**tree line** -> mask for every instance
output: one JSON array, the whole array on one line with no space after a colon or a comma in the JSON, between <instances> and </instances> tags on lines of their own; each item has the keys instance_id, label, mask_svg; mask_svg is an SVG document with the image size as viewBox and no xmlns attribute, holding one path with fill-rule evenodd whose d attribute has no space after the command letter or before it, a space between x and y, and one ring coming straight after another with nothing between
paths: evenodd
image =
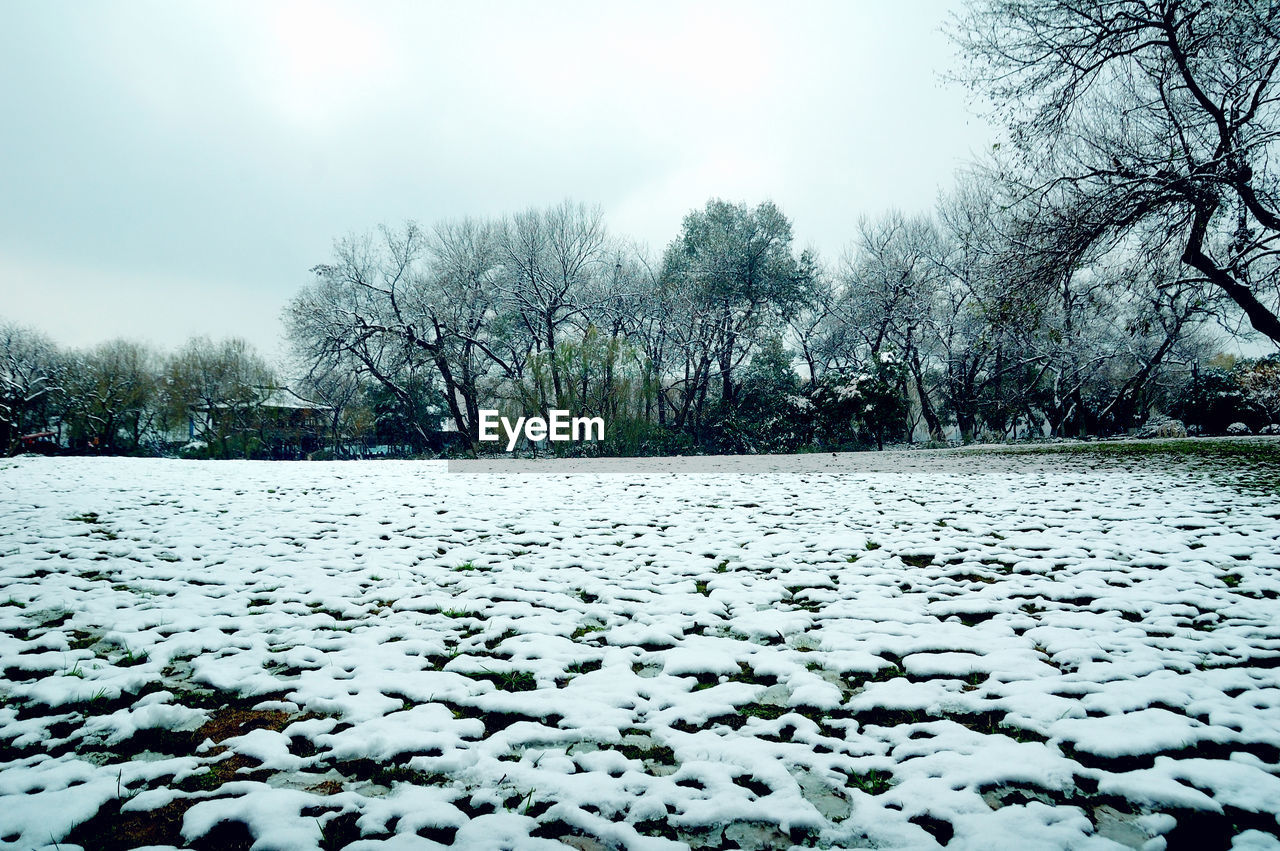
<instances>
[{"instance_id":1,"label":"tree line","mask_svg":"<svg viewBox=\"0 0 1280 851\"><path fill-rule=\"evenodd\" d=\"M752 205L714 199L686 215L675 238L658 253L607 230L601 210L571 201L507 216L385 226L340 238L284 311L292 387L321 413L324 451L342 455L377 442L411 452L478 452L477 421L482 407L527 416L561 408L607 420L607 441L589 451L614 454L795 451L1043 436L1111 435L1131 431L1164 413L1201 432L1261 431L1280 421L1277 356L1238 361L1216 355L1225 337L1245 333L1280 346L1280 194L1272 149L1280 127L1273 82L1280 63L1280 10L1260 0L1187 3L1174 0L986 0L970 3L951 32L967 61L960 77L1004 125L1008 139L960 174L932 211L914 216L892 211L856 222L848 249L834 260L795 247L791 222L771 201ZM32 426L12 411L61 406L59 416L106 447L137 450L150 414L112 418L94 407L113 393L67 379L48 396L21 390L29 365L6 366L4 426L12 436ZM226 436L208 435L224 451L263 452L248 392L241 403L216 402L211 391L196 406L246 412L219 418ZM153 412L174 412L197 396L171 373L176 356L155 373ZM80 357L83 375L148 358L122 342ZM263 371L251 380L258 389L277 383ZM260 445L245 448L256 426Z\"/></svg>"},{"instance_id":2,"label":"tree line","mask_svg":"<svg viewBox=\"0 0 1280 851\"><path fill-rule=\"evenodd\" d=\"M1078 258L1070 275L1028 249L1036 211L989 173L973 172L928 215L892 213L860 222L850 249L833 264L794 247L790 221L769 201L753 207L714 199L686 216L679 234L657 258L630 241L609 236L598 210L570 202L501 219L447 221L425 229L413 223L343 238L286 310L289 337L312 381L352 389L364 378L401 401L405 410L442 411L457 425L462 448L476 451L475 422L480 408L544 415L553 407L606 418L611 438L598 451L627 454L696 451L737 453L882 446L886 443L968 441L982 437L1077 436L1125 433L1160 409L1211 433L1240 420L1256 431L1280 419L1270 393L1274 361L1215 362L1221 322L1230 318L1228 301L1149 246ZM1206 418L1192 399L1235 392L1239 402Z\"/></svg>"},{"instance_id":3,"label":"tree line","mask_svg":"<svg viewBox=\"0 0 1280 851\"><path fill-rule=\"evenodd\" d=\"M258 456L270 424L259 416L259 401L279 383L274 370L249 344L236 338L217 342L195 337L174 353L164 355L130 340L113 340L83 351L61 349L45 333L10 322L0 322L0 446L11 452L24 448L20 438L31 437L28 448L59 446L74 452L139 455L169 454L185 446L194 454L227 457Z\"/></svg>"},{"instance_id":4,"label":"tree line","mask_svg":"<svg viewBox=\"0 0 1280 851\"><path fill-rule=\"evenodd\" d=\"M770 202L753 207L714 200L685 217L680 234L658 258L606 231L599 211L571 202L502 219L450 221L425 229L411 223L342 239L284 310L292 363L274 369L244 341L195 339L167 357L130 341L113 341L84 352L62 351L43 334L8 323L0 327L0 429L11 452L20 436L56 427L60 441L75 451L213 457L336 457L364 454L375 444L401 454L473 452L480 408L528 415L562 407L609 423L604 444L568 450L610 454L739 453L871 448L893 443L1122 434L1163 411L1204 433L1224 433L1237 422L1259 432L1280 420L1280 358L1233 360L1216 354L1226 302L1136 253L1118 268L1100 259L1037 290L1011 275L1008 241L1023 233L997 187L971 176L930 215L888 214L861 222L847 252L832 265L794 247L789 220ZM287 384L312 415L287 435L263 403Z\"/></svg>"}]
</instances>

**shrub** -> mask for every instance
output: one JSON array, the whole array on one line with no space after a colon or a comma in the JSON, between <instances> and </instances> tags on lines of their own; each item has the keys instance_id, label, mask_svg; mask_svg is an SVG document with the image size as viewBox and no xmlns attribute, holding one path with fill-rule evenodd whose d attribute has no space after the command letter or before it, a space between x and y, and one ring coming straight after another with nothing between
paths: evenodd
<instances>
[{"instance_id":1,"label":"shrub","mask_svg":"<svg viewBox=\"0 0 1280 851\"><path fill-rule=\"evenodd\" d=\"M1162 416L1152 416L1138 432L1138 437L1149 438L1181 438L1188 436L1188 430L1182 421Z\"/></svg>"},{"instance_id":2,"label":"shrub","mask_svg":"<svg viewBox=\"0 0 1280 851\"><path fill-rule=\"evenodd\" d=\"M214 456L209 446L205 441L196 439L191 441L180 447L178 451L179 457L186 459L207 459Z\"/></svg>"},{"instance_id":3,"label":"shrub","mask_svg":"<svg viewBox=\"0 0 1280 851\"><path fill-rule=\"evenodd\" d=\"M1190 426L1197 426L1204 434L1220 434L1226 432L1229 424L1238 423L1248 418L1249 405L1242 390L1234 376L1220 369L1210 368L1198 372L1173 400L1172 413Z\"/></svg>"}]
</instances>

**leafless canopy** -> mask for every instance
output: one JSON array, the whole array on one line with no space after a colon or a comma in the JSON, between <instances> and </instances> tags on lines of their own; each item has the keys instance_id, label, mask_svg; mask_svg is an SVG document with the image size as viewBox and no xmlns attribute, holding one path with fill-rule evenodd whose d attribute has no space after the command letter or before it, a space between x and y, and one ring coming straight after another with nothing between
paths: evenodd
<instances>
[{"instance_id":1,"label":"leafless canopy","mask_svg":"<svg viewBox=\"0 0 1280 851\"><path fill-rule=\"evenodd\" d=\"M1280 230L1280 196L1272 154L1280 124L1275 77L1280 60L1280 6L1260 0L980 0L957 21L954 36L970 60L965 77L975 89L989 95L1019 154L1010 169L1031 198L1046 206L1074 210L1071 251L1079 252L1135 232L1146 242L1176 244L1189 273L1226 293L1257 331L1280 344L1280 272L1275 259Z\"/></svg>"}]
</instances>

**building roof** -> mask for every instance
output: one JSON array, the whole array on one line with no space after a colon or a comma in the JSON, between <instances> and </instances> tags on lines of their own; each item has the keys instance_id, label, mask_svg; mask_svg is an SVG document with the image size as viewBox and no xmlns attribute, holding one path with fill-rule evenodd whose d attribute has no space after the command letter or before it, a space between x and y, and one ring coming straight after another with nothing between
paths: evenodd
<instances>
[{"instance_id":1,"label":"building roof","mask_svg":"<svg viewBox=\"0 0 1280 851\"><path fill-rule=\"evenodd\" d=\"M258 402L260 407L319 410L331 410L329 406L303 398L286 387L271 388L267 396Z\"/></svg>"},{"instance_id":2,"label":"building roof","mask_svg":"<svg viewBox=\"0 0 1280 851\"><path fill-rule=\"evenodd\" d=\"M303 398L286 387L262 387L257 389L262 394L255 405L260 408L269 408L285 410L301 410L326 411L333 409L329 406ZM217 404L209 406L197 406L195 410L221 410L240 406L227 404Z\"/></svg>"}]
</instances>

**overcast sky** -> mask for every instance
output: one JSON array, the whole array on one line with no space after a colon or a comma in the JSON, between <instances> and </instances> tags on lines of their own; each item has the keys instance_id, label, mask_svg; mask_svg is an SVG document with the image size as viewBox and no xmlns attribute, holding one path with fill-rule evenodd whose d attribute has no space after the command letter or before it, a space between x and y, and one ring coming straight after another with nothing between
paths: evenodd
<instances>
[{"instance_id":1,"label":"overcast sky","mask_svg":"<svg viewBox=\"0 0 1280 851\"><path fill-rule=\"evenodd\" d=\"M640 3L207 2L1 2L5 12L0 38L0 316L37 326L66 346L88 346L121 335L171 349L193 334L244 337L271 355L281 350L280 310L339 236L385 222L499 215L568 198L602 205L610 228L661 249L677 233L682 215L713 197L753 203L772 198L793 221L798 243L835 259L861 216L886 210L925 211L966 161L990 147L995 133L970 111L965 91L940 77L956 60L941 29L956 2Z\"/></svg>"}]
</instances>

